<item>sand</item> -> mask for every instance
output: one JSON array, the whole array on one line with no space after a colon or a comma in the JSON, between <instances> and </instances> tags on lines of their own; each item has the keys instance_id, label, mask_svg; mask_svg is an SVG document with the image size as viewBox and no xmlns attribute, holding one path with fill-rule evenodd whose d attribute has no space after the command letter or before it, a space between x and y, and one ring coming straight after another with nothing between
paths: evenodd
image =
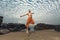
<instances>
[{"instance_id":1,"label":"sand","mask_svg":"<svg viewBox=\"0 0 60 40\"><path fill-rule=\"evenodd\" d=\"M41 31L30 32L30 34L26 34L26 33L22 31L23 32L11 32L7 34L3 35L0 35L0 40L60 40L60 32L57 32L53 30L39 30Z\"/></svg>"}]
</instances>

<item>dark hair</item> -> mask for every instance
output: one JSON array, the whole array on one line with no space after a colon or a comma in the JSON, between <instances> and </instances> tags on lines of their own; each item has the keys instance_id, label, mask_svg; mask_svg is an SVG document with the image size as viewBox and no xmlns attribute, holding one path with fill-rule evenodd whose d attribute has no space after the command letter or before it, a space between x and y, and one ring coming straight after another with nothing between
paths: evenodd
<instances>
[{"instance_id":1,"label":"dark hair","mask_svg":"<svg viewBox=\"0 0 60 40\"><path fill-rule=\"evenodd\" d=\"M28 11L31 12L31 10Z\"/></svg>"}]
</instances>

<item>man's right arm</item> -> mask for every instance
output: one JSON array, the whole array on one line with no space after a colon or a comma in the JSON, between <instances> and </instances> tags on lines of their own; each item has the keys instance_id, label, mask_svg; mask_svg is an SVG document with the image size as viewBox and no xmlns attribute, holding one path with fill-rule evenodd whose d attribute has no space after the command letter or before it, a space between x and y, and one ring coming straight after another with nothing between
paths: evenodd
<instances>
[{"instance_id":1,"label":"man's right arm","mask_svg":"<svg viewBox=\"0 0 60 40\"><path fill-rule=\"evenodd\" d=\"M19 17L22 17L28 15L28 14L29 13L25 14Z\"/></svg>"}]
</instances>

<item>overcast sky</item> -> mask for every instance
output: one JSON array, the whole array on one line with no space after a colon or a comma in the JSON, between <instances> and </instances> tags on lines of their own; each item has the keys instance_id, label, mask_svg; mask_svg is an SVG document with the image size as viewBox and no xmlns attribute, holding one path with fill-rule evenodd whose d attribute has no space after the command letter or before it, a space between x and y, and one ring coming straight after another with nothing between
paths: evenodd
<instances>
[{"instance_id":1,"label":"overcast sky","mask_svg":"<svg viewBox=\"0 0 60 40\"><path fill-rule=\"evenodd\" d=\"M33 18L36 24L39 23L53 24L60 24L60 0L0 0L0 16L1 16L5 17L3 19L3 23L24 23L25 25L27 18L27 16L25 16L21 18L20 19L20 15L26 14L27 13L29 9L33 12L31 13L35 13L33 14Z\"/></svg>"}]
</instances>

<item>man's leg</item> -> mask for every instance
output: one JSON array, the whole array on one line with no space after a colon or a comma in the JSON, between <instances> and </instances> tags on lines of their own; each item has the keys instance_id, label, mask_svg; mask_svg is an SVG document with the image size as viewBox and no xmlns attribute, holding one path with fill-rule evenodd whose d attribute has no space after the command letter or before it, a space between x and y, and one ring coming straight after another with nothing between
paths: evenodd
<instances>
[{"instance_id":1,"label":"man's leg","mask_svg":"<svg viewBox=\"0 0 60 40\"><path fill-rule=\"evenodd\" d=\"M32 29L30 30L34 31L34 27L35 23L33 19L32 18L31 23Z\"/></svg>"},{"instance_id":2,"label":"man's leg","mask_svg":"<svg viewBox=\"0 0 60 40\"><path fill-rule=\"evenodd\" d=\"M31 23L31 24L35 24L34 20L32 18Z\"/></svg>"},{"instance_id":3,"label":"man's leg","mask_svg":"<svg viewBox=\"0 0 60 40\"><path fill-rule=\"evenodd\" d=\"M28 32L29 24L26 24L26 33L30 33Z\"/></svg>"}]
</instances>

